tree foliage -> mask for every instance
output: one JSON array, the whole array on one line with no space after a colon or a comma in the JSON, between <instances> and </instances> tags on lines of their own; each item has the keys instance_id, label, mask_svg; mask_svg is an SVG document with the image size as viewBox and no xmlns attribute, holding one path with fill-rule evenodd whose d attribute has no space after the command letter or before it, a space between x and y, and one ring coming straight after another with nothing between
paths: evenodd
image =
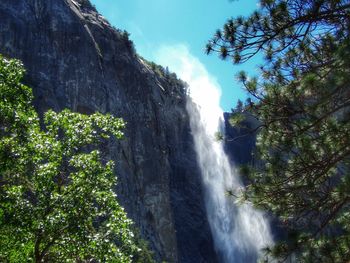
<instances>
[{"instance_id":1,"label":"tree foliage","mask_svg":"<svg viewBox=\"0 0 350 263\"><path fill-rule=\"evenodd\" d=\"M349 37L350 23L350 1L336 0L261 0L259 9L250 16L231 19L219 30L207 45L207 52L217 51L222 58L231 58L235 64L245 62L259 52L264 53L265 65L261 67L261 76L251 78L244 72L239 72L238 77L254 101L248 107L255 115L261 123L257 141L257 150L264 164L258 169L250 169L251 182L244 195L258 206L269 210L278 215L289 231L289 240L278 242L269 252L282 262L292 254L304 262L344 262L350 260L350 176L349 172L350 158L350 41Z\"/></svg>"},{"instance_id":2,"label":"tree foliage","mask_svg":"<svg viewBox=\"0 0 350 263\"><path fill-rule=\"evenodd\" d=\"M67 110L57 113L51 110L45 113L42 124L32 105L32 90L20 82L25 71L18 60L10 60L0 57L0 228L0 262L130 262L142 257L131 230L132 222L127 217L122 207L118 204L113 188L117 182L113 170L113 162L103 160L96 145L101 141L107 139L112 135L118 138L122 137L123 121L110 115L96 113L89 116L71 112Z\"/></svg>"}]
</instances>

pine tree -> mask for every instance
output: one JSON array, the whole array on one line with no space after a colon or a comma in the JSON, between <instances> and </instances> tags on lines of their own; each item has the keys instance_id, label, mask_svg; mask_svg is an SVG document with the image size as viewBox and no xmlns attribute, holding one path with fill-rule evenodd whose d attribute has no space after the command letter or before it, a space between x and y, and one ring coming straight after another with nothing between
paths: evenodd
<instances>
[{"instance_id":1,"label":"pine tree","mask_svg":"<svg viewBox=\"0 0 350 263\"><path fill-rule=\"evenodd\" d=\"M250 183L243 195L257 206L270 211L279 217L288 230L288 239L278 243L268 251L282 263L293 254L302 262L344 262L350 260L350 121L350 41L349 37L350 23L350 2L338 0L261 0L259 9L250 16L231 19L219 30L207 45L207 52L218 52L223 59L231 58L236 64L245 62L258 53L264 53L265 65L261 67L261 77L249 78L245 72L239 72L238 77L253 100L249 107L261 123L257 140L257 151L264 164L258 169L250 168Z\"/></svg>"}]
</instances>

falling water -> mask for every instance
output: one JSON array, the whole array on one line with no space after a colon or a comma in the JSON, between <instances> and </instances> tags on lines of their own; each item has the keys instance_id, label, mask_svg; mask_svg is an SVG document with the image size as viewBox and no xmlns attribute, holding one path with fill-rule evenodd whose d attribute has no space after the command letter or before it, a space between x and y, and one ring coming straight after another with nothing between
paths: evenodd
<instances>
[{"instance_id":1,"label":"falling water","mask_svg":"<svg viewBox=\"0 0 350 263\"><path fill-rule=\"evenodd\" d=\"M187 109L190 115L191 123L191 128L194 138L197 155L202 174L203 184L205 188L207 215L215 245L220 261L224 262L247 263L256 262L263 252L260 250L272 243L268 222L264 217L262 212L255 210L250 204L236 205L233 199L225 195L228 189L238 190L243 188L242 184L224 152L222 144L216 141L213 135L222 123L222 112L218 105L218 101L211 99L209 104L200 104L204 101L198 101L198 98L193 97L194 101L199 104L198 106L192 102L188 102ZM208 96L211 92L203 90L203 92L209 92Z\"/></svg>"},{"instance_id":2,"label":"falling water","mask_svg":"<svg viewBox=\"0 0 350 263\"><path fill-rule=\"evenodd\" d=\"M261 255L261 250L272 243L269 225L262 212L255 210L250 204L236 205L233 198L226 196L227 189L240 190L243 186L224 152L222 144L214 139L214 135L223 125L222 118L223 112L219 105L220 99L220 89L218 83L207 71L202 63L190 53L189 49L184 45L178 45L161 47L156 55L158 63L170 66L182 79L188 83L192 100L187 102L187 109L190 116L190 124L194 139L199 165L201 169L205 194L207 215L216 249L220 262L231 263L254 263Z\"/></svg>"}]
</instances>

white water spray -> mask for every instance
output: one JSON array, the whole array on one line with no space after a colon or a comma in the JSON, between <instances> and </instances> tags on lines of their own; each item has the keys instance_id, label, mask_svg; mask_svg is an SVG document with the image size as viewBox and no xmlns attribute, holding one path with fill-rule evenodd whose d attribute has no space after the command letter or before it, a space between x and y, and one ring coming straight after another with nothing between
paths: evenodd
<instances>
[{"instance_id":1,"label":"white water spray","mask_svg":"<svg viewBox=\"0 0 350 263\"><path fill-rule=\"evenodd\" d=\"M242 189L243 185L224 152L222 144L214 139L214 135L219 129L222 124L222 110L219 105L220 93L217 82L211 78L202 64L195 58L189 54L188 49L184 46L179 46L163 48L160 53L161 63L165 64L170 62L176 73L189 84L190 92L193 102L189 101L186 106L190 117L190 123L202 176L205 193L207 214L216 249L221 261L227 263L254 263L262 254L262 249L272 244L269 225L262 212L255 210L250 204L236 205L233 198L226 196L227 189L237 190Z\"/></svg>"},{"instance_id":2,"label":"white water spray","mask_svg":"<svg viewBox=\"0 0 350 263\"><path fill-rule=\"evenodd\" d=\"M224 152L222 144L216 141L213 135L222 121L220 117L222 113L214 104L198 106L188 101L187 109L190 115L191 123L191 128L194 138L198 161L201 169L203 182L205 190L207 215L217 252L220 258L223 262L248 263L256 262L262 254L261 250L271 244L272 240L270 235L269 224L261 212L256 210L249 204L235 205L233 198L226 196L227 189L239 191L243 186ZM193 97L196 103L199 103L198 98ZM206 89L202 91L206 94Z\"/></svg>"}]
</instances>

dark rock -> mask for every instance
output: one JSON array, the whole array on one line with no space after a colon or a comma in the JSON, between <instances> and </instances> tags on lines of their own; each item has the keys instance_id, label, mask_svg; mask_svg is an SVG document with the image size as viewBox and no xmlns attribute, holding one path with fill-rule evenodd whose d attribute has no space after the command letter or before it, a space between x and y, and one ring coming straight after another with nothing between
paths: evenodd
<instances>
[{"instance_id":1,"label":"dark rock","mask_svg":"<svg viewBox=\"0 0 350 263\"><path fill-rule=\"evenodd\" d=\"M224 126L225 138L224 148L226 153L229 157L231 161L237 165L249 164L254 161L253 155L255 147L256 139L256 134L255 130L258 125L256 118L247 112L243 113L245 118L240 126L233 127L229 122L230 116L233 114L231 113L224 112Z\"/></svg>"},{"instance_id":2,"label":"dark rock","mask_svg":"<svg viewBox=\"0 0 350 263\"><path fill-rule=\"evenodd\" d=\"M134 52L133 45L126 34L112 27L86 0L0 0L0 53L22 60L27 70L26 83L33 88L36 108L42 113L48 109L61 110L65 108L87 114L97 111L122 117L127 123L124 141L112 141L106 148L106 153L116 162L118 181L117 193L122 204L141 231L143 237L149 240L158 261L165 260L169 262L217 262L202 197L201 182L189 126L189 119L186 110L186 102L185 87L181 81L171 81L155 71Z\"/></svg>"}]
</instances>

